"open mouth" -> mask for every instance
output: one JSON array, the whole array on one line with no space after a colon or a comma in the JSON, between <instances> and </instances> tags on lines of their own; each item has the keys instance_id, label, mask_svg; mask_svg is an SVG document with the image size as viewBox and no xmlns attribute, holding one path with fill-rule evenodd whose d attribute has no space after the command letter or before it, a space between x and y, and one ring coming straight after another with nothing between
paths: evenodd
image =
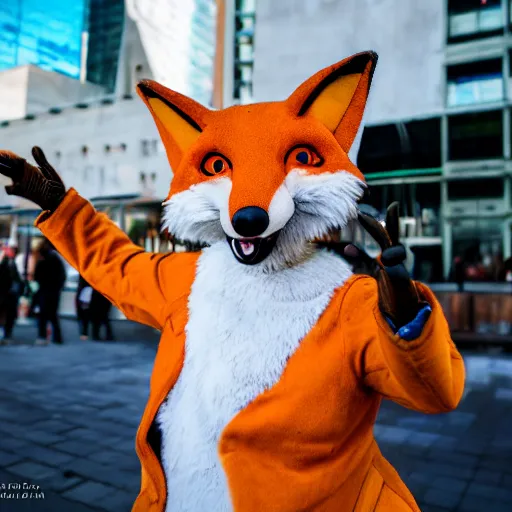
<instances>
[{"instance_id":1,"label":"open mouth","mask_svg":"<svg viewBox=\"0 0 512 512\"><path fill-rule=\"evenodd\" d=\"M266 238L257 237L236 239L229 236L226 237L229 244L234 255L239 262L250 265L256 264L261 262L270 254L274 247L280 231L277 231Z\"/></svg>"}]
</instances>

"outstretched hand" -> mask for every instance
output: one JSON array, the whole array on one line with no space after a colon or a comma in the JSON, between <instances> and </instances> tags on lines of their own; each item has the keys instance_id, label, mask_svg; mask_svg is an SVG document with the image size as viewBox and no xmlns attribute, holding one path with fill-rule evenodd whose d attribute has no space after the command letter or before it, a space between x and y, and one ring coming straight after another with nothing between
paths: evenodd
<instances>
[{"instance_id":1,"label":"outstretched hand","mask_svg":"<svg viewBox=\"0 0 512 512\"><path fill-rule=\"evenodd\" d=\"M12 184L5 187L7 194L22 197L31 201L38 205L44 210L54 211L58 206L62 200L66 192L64 184L56 171L48 162L42 150L38 146L32 148L32 154L39 167L35 167L29 163L23 158L9 151L0 151L0 174L12 179Z\"/></svg>"},{"instance_id":2,"label":"outstretched hand","mask_svg":"<svg viewBox=\"0 0 512 512\"><path fill-rule=\"evenodd\" d=\"M381 248L381 254L376 260L372 258L362 250L351 244L347 245L344 249L344 256L357 268L363 269L362 273L366 273L377 279L379 294L379 306L382 313L390 319L397 328L406 325L414 319L425 303L420 296L404 265L406 254L405 247L399 242L399 203L395 202L388 207L386 218L385 227L373 217L359 211L358 219L363 228L374 238Z\"/></svg>"}]
</instances>

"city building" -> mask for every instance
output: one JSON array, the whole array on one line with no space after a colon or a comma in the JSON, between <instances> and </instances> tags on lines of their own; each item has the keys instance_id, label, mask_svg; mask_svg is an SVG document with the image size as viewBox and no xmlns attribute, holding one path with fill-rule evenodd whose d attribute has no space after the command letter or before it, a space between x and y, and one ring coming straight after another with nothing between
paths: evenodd
<instances>
[{"instance_id":1,"label":"city building","mask_svg":"<svg viewBox=\"0 0 512 512\"><path fill-rule=\"evenodd\" d=\"M256 8L257 0L218 0L218 6L217 57L215 65L215 74L216 90L215 107L224 108L238 104L245 104L253 102L254 39L256 20Z\"/></svg>"},{"instance_id":2,"label":"city building","mask_svg":"<svg viewBox=\"0 0 512 512\"><path fill-rule=\"evenodd\" d=\"M415 273L419 278L437 281L447 277L455 255L471 260L479 257L491 276L494 260L512 256L511 226L512 218L510 183L512 169L511 152L511 92L510 83L512 42L511 23L511 3L507 0L430 0L426 2L411 2L404 0L341 0L283 1L257 0L256 7L253 88L255 102L284 98L303 80L317 70L356 52L372 49L380 56L361 132L351 154L365 174L370 186L369 202L381 213L393 200L400 200L402 209L402 230L407 244L415 254Z\"/></svg>"},{"instance_id":3,"label":"city building","mask_svg":"<svg viewBox=\"0 0 512 512\"><path fill-rule=\"evenodd\" d=\"M155 125L144 104L135 94L135 85L141 78L152 78L209 106L213 103L213 78L216 36L216 4L214 0L85 0L73 3L73 10L66 9L68 2L53 0L48 8L28 0L6 0L0 7L0 134L2 146L28 157L32 146L37 144L46 150L48 159L55 165L68 187L74 187L112 217L134 240L150 249L159 249L162 240L158 234L161 202L167 195L172 174ZM5 193L2 185L0 191L0 238L38 234L30 227L38 211L33 204Z\"/></svg>"}]
</instances>

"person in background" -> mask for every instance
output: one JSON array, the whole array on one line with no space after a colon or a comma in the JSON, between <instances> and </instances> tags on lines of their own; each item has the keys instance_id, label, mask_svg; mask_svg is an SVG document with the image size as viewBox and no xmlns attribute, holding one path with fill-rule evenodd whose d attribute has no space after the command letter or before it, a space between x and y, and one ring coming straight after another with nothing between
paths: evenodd
<instances>
[{"instance_id":1,"label":"person in background","mask_svg":"<svg viewBox=\"0 0 512 512\"><path fill-rule=\"evenodd\" d=\"M106 332L106 341L113 341L114 339L113 333L109 317L112 305L109 300L97 291L93 289L90 305L90 317L92 325L92 336L93 340L97 341L101 340L100 333L101 326L105 326Z\"/></svg>"},{"instance_id":2,"label":"person in background","mask_svg":"<svg viewBox=\"0 0 512 512\"><path fill-rule=\"evenodd\" d=\"M51 243L47 239L43 240L39 249L40 258L36 265L35 272L35 280L39 285L38 297L39 302L38 335L36 342L39 346L48 344L46 337L47 324L51 322L53 342L57 344L62 344L62 339L60 325L58 317L58 311L61 294L63 288L66 280L66 272L63 262Z\"/></svg>"},{"instance_id":3,"label":"person in background","mask_svg":"<svg viewBox=\"0 0 512 512\"><path fill-rule=\"evenodd\" d=\"M93 292L92 288L80 274L78 285L75 301L77 317L79 322L80 338L83 341L88 340L88 334L90 319L90 309Z\"/></svg>"},{"instance_id":4,"label":"person in background","mask_svg":"<svg viewBox=\"0 0 512 512\"><path fill-rule=\"evenodd\" d=\"M22 280L18 272L14 259L16 255L16 244L10 242L7 247L4 247L0 254L0 307L2 311L4 319L4 334L0 344L9 344L12 340L12 333L16 320L18 312L18 304L22 289Z\"/></svg>"},{"instance_id":5,"label":"person in background","mask_svg":"<svg viewBox=\"0 0 512 512\"><path fill-rule=\"evenodd\" d=\"M454 259L452 267L451 278L457 285L459 292L462 292L464 287L465 273L465 265L463 260L461 256L457 255Z\"/></svg>"},{"instance_id":6,"label":"person in background","mask_svg":"<svg viewBox=\"0 0 512 512\"><path fill-rule=\"evenodd\" d=\"M502 282L512 282L512 258L507 258L509 259L505 260L500 270L500 274L499 275L498 280Z\"/></svg>"}]
</instances>

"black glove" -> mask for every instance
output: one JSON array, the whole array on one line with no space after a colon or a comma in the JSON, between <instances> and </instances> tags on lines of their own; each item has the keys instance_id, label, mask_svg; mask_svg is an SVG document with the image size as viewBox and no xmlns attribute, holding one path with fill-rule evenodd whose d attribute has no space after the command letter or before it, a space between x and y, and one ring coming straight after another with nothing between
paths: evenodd
<instances>
[{"instance_id":1,"label":"black glove","mask_svg":"<svg viewBox=\"0 0 512 512\"><path fill-rule=\"evenodd\" d=\"M12 179L13 184L5 187L7 194L22 197L31 201L38 205L44 210L54 211L60 204L66 192L65 187L61 179L55 170L48 162L42 150L38 146L32 148L32 154L39 167L36 167L30 164L23 158L9 151L0 151L0 174Z\"/></svg>"},{"instance_id":2,"label":"black glove","mask_svg":"<svg viewBox=\"0 0 512 512\"><path fill-rule=\"evenodd\" d=\"M355 267L364 269L362 273L366 273L377 279L379 295L379 307L382 313L398 328L402 327L412 321L423 307L427 304L420 295L414 283L411 279L404 265L406 254L404 246L399 243L399 203L395 202L388 207L386 219L386 227L369 215L359 212L358 217L360 224L380 245L382 252L378 260L374 260L363 251L351 244L346 245L344 249L345 256Z\"/></svg>"}]
</instances>

